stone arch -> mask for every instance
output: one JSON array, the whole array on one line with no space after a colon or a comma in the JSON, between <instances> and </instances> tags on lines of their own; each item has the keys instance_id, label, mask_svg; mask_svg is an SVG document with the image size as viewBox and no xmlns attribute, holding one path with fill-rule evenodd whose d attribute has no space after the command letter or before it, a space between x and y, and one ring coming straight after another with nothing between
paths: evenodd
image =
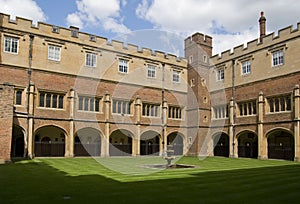
<instances>
[{"instance_id":1,"label":"stone arch","mask_svg":"<svg viewBox=\"0 0 300 204\"><path fill-rule=\"evenodd\" d=\"M243 130L237 134L238 144L238 157L255 158L259 157L258 156L258 137L256 133L252 131L248 130Z\"/></svg>"},{"instance_id":2,"label":"stone arch","mask_svg":"<svg viewBox=\"0 0 300 204\"><path fill-rule=\"evenodd\" d=\"M74 138L74 155L77 156L100 156L101 154L101 147L102 135L100 131L94 128L88 127L80 129L75 133Z\"/></svg>"},{"instance_id":3,"label":"stone arch","mask_svg":"<svg viewBox=\"0 0 300 204\"><path fill-rule=\"evenodd\" d=\"M214 156L229 157L229 138L228 134L227 134L223 132L218 132L213 135L214 152Z\"/></svg>"},{"instance_id":4,"label":"stone arch","mask_svg":"<svg viewBox=\"0 0 300 204\"><path fill-rule=\"evenodd\" d=\"M290 130L283 128L276 128L271 130L266 134L266 135L268 143L268 158L273 159L275 159L294 160L294 154L295 156L294 149L294 139L293 134Z\"/></svg>"},{"instance_id":5,"label":"stone arch","mask_svg":"<svg viewBox=\"0 0 300 204\"><path fill-rule=\"evenodd\" d=\"M11 157L24 157L25 155L25 131L21 126L17 125L14 124L13 127L12 137L11 150Z\"/></svg>"},{"instance_id":6,"label":"stone arch","mask_svg":"<svg viewBox=\"0 0 300 204\"><path fill-rule=\"evenodd\" d=\"M40 156L44 156L49 157L47 156L54 157L63 157L65 154L66 145L65 140L67 135L66 131L62 128L54 125L47 125L40 127L35 131L34 136L34 148L35 156L40 157Z\"/></svg>"},{"instance_id":7,"label":"stone arch","mask_svg":"<svg viewBox=\"0 0 300 204\"><path fill-rule=\"evenodd\" d=\"M172 132L168 134L167 139L167 145L171 145L173 146L174 154L175 155L183 155L184 153L184 135L181 133L177 131L176 132Z\"/></svg>"},{"instance_id":8,"label":"stone arch","mask_svg":"<svg viewBox=\"0 0 300 204\"><path fill-rule=\"evenodd\" d=\"M109 155L112 156L131 156L132 154L132 147L133 133L128 130L122 129L118 129L114 131L110 134L109 142L110 140L109 149Z\"/></svg>"},{"instance_id":9,"label":"stone arch","mask_svg":"<svg viewBox=\"0 0 300 204\"><path fill-rule=\"evenodd\" d=\"M157 132L152 130L148 130L141 134L140 139L140 155L159 155L161 143L161 135Z\"/></svg>"}]
</instances>

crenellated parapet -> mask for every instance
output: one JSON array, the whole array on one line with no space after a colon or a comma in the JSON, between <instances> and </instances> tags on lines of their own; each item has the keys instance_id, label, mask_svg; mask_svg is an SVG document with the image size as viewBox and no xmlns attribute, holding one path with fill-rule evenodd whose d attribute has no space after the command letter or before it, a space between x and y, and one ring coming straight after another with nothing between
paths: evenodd
<instances>
[{"instance_id":1,"label":"crenellated parapet","mask_svg":"<svg viewBox=\"0 0 300 204\"><path fill-rule=\"evenodd\" d=\"M47 24L48 23L38 22L35 25L32 20L27 19L19 17L17 17L13 20L10 15L0 13L0 28L7 33L12 32L15 34L18 33L19 36L23 36L31 34L45 38L57 39L57 40L70 43L75 43L84 46L89 46L94 49L105 50L131 55L138 57L148 58L166 63L172 64L176 64L179 66L186 66L186 62L183 58L167 53L147 48L140 48L139 46L115 40L110 41L106 38L99 36L79 31L79 29L72 26L68 28Z\"/></svg>"},{"instance_id":2,"label":"crenellated parapet","mask_svg":"<svg viewBox=\"0 0 300 204\"><path fill-rule=\"evenodd\" d=\"M187 37L185 40L185 49L189 49L193 47L195 45L200 46L203 51L207 53L207 55L211 56L212 54L212 37L207 35L202 34L197 32L191 36Z\"/></svg>"},{"instance_id":3,"label":"crenellated parapet","mask_svg":"<svg viewBox=\"0 0 300 204\"><path fill-rule=\"evenodd\" d=\"M273 46L277 44L283 43L289 40L296 38L300 36L300 21L295 29L293 26L289 26L278 31L278 35L277 35L273 32L267 35L265 35L260 38L258 38L246 43L245 45L243 44L240 45L235 47L231 50L231 49L225 51L220 54L215 54L217 55L212 56L211 60L215 63L220 63L228 61L232 59L235 59L245 55L250 54L259 50L266 49Z\"/></svg>"}]
</instances>

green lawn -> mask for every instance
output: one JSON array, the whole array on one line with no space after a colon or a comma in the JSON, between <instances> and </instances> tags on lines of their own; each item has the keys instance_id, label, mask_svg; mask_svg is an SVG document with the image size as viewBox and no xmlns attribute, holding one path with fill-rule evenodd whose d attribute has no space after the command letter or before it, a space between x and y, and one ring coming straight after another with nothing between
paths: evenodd
<instances>
[{"instance_id":1,"label":"green lawn","mask_svg":"<svg viewBox=\"0 0 300 204\"><path fill-rule=\"evenodd\" d=\"M196 157L184 157L176 163L196 165L200 168L186 169L165 170L149 174L143 172L133 176L132 171L136 171L137 166L133 170L129 167L140 163L139 158L123 158L99 159L100 163L105 164L106 168L92 158L75 158L39 159L19 161L10 164L0 165L0 204L13 203L111 203L168 203L196 203L296 203L300 201L300 163L286 161L245 159L213 158L200 159ZM107 161L125 167L127 175L114 170L120 169L107 165Z\"/></svg>"}]
</instances>

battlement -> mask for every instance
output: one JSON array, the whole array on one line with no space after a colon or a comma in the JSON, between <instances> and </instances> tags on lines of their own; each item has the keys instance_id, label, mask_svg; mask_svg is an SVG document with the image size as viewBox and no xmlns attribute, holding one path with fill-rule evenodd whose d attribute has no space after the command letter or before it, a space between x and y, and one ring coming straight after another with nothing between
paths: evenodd
<instances>
[{"instance_id":1,"label":"battlement","mask_svg":"<svg viewBox=\"0 0 300 204\"><path fill-rule=\"evenodd\" d=\"M226 61L232 59L237 58L243 55L245 55L259 49L263 49L274 45L283 42L287 41L296 37L300 36L300 21L295 29L292 25L285 28L279 30L277 35L273 32L269 34L253 40L244 44L239 45L235 47L231 51L230 49L215 55L210 58L215 62L224 61Z\"/></svg>"},{"instance_id":2,"label":"battlement","mask_svg":"<svg viewBox=\"0 0 300 204\"><path fill-rule=\"evenodd\" d=\"M210 47L212 47L212 37L207 35L205 35L201 33L196 33L191 36L187 37L185 40L185 44L188 45L194 42L200 45L204 45Z\"/></svg>"},{"instance_id":3,"label":"battlement","mask_svg":"<svg viewBox=\"0 0 300 204\"><path fill-rule=\"evenodd\" d=\"M43 36L57 39L68 42L75 43L96 48L110 50L114 52L121 52L125 54L135 55L137 56L149 58L162 61L171 63L175 63L181 66L185 66L185 62L179 57L172 54L165 53L160 51L154 50L147 48L141 48L137 45L129 44L115 40L110 41L106 38L83 32L80 31L77 27L71 26L68 28L52 25L42 22L38 22L35 25L32 20L27 19L20 17L16 17L15 20L11 19L11 15L0 13L0 26L3 29L11 29L16 31L22 35L31 34L39 36Z\"/></svg>"}]
</instances>

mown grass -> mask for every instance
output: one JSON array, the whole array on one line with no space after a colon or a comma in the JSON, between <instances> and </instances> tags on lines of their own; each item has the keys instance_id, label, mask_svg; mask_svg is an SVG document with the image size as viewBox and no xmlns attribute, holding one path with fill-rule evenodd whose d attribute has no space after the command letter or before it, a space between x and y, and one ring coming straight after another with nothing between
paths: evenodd
<instances>
[{"instance_id":1,"label":"mown grass","mask_svg":"<svg viewBox=\"0 0 300 204\"><path fill-rule=\"evenodd\" d=\"M295 162L270 160L266 161L251 159L210 158L200 159L196 157L184 157L176 163L195 165L200 168L186 169L164 170L149 174L131 174L124 174L110 169L101 165L102 161L89 158L36 159L15 162L10 164L0 165L0 203L92 203L217 203L297 203L300 199L300 164ZM128 164L126 169L137 161L133 158L114 158L113 162L123 166L123 162Z\"/></svg>"}]
</instances>

